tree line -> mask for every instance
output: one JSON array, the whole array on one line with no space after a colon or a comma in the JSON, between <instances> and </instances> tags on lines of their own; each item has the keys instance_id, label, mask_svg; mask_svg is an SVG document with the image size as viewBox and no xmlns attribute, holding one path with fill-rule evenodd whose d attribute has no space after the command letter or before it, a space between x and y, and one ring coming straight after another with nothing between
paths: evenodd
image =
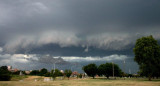
<instances>
[{"instance_id":1,"label":"tree line","mask_svg":"<svg viewBox=\"0 0 160 86\"><path fill-rule=\"evenodd\" d=\"M51 72L50 72L46 69L44 68L40 70L32 70L29 75L43 76L48 77L52 77L54 79L59 76L65 76L69 79L72 73L72 71L67 69L63 72L65 73L60 72L60 70L56 69L55 70L51 70ZM20 75L20 72L21 72L25 75L28 75L24 72L26 71L22 71L11 72L9 71L7 66L1 66L0 69L0 81L10 81L12 77L12 76L16 75Z\"/></svg>"},{"instance_id":2,"label":"tree line","mask_svg":"<svg viewBox=\"0 0 160 86\"><path fill-rule=\"evenodd\" d=\"M43 76L47 77L51 77L55 79L56 77L61 76L65 76L69 79L72 73L72 71L67 69L63 72L65 73L60 72L60 70L56 69L55 70L51 70L51 72L50 72L46 69L44 68L39 71L40 70L34 70L29 74L32 75Z\"/></svg>"},{"instance_id":3,"label":"tree line","mask_svg":"<svg viewBox=\"0 0 160 86\"><path fill-rule=\"evenodd\" d=\"M40 70L33 70L30 74L30 75L43 76L48 77L52 77L54 80L55 78L60 76L60 77L64 76L68 78L69 79L72 74L72 71L68 69L65 70L64 73L57 69L53 70L52 69L50 73L47 69L44 68ZM82 74L78 74L77 77L78 78L82 78Z\"/></svg>"},{"instance_id":4,"label":"tree line","mask_svg":"<svg viewBox=\"0 0 160 86\"><path fill-rule=\"evenodd\" d=\"M96 64L92 63L93 64L89 64L85 66L82 68L87 75L91 77L95 78L96 75L100 76L104 76L108 78L109 78L111 75L112 77L114 72L114 76L118 77L116 76L122 76L123 73L117 64L112 63L108 63L102 64L98 66Z\"/></svg>"}]
</instances>

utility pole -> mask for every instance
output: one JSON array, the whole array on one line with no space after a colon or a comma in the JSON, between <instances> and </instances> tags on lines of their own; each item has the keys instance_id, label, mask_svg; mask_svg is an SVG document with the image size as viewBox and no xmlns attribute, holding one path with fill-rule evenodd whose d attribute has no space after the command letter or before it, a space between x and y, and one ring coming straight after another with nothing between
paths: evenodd
<instances>
[{"instance_id":1,"label":"utility pole","mask_svg":"<svg viewBox=\"0 0 160 86\"><path fill-rule=\"evenodd\" d=\"M125 80L125 59L124 61L124 76L123 74Z\"/></svg>"},{"instance_id":2,"label":"utility pole","mask_svg":"<svg viewBox=\"0 0 160 86\"><path fill-rule=\"evenodd\" d=\"M114 77L114 63L112 61L112 65L113 73L113 79Z\"/></svg>"},{"instance_id":3,"label":"utility pole","mask_svg":"<svg viewBox=\"0 0 160 86\"><path fill-rule=\"evenodd\" d=\"M124 74L125 72L125 59L124 62L123 66L124 64Z\"/></svg>"},{"instance_id":4,"label":"utility pole","mask_svg":"<svg viewBox=\"0 0 160 86\"><path fill-rule=\"evenodd\" d=\"M54 63L54 74L55 72L55 64L57 63Z\"/></svg>"},{"instance_id":5,"label":"utility pole","mask_svg":"<svg viewBox=\"0 0 160 86\"><path fill-rule=\"evenodd\" d=\"M57 61L55 62L54 63L54 71L55 73L56 63L60 62L61 61Z\"/></svg>"},{"instance_id":6,"label":"utility pole","mask_svg":"<svg viewBox=\"0 0 160 86\"><path fill-rule=\"evenodd\" d=\"M129 74L131 74L131 70L129 68Z\"/></svg>"}]
</instances>

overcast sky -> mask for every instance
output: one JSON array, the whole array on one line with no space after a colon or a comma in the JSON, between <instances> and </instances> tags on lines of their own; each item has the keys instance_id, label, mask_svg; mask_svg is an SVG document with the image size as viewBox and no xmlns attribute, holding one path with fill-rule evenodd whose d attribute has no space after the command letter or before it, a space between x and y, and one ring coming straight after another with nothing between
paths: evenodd
<instances>
[{"instance_id":1,"label":"overcast sky","mask_svg":"<svg viewBox=\"0 0 160 86\"><path fill-rule=\"evenodd\" d=\"M20 67L28 69L32 68L25 65L31 63L36 62L35 66L39 68L41 67L42 60L46 56L51 55L45 59L52 59L54 63L56 59L51 57L57 57L60 59L61 63L70 64L79 61L78 64L81 64L88 61L93 61L96 63L100 62L104 63L103 60L110 61L122 61L125 59L129 61L135 65L135 69L137 66L133 60L134 56L133 51L134 44L137 38L144 36L153 35L158 41L160 38L160 1L158 0L13 0L0 0L0 65L7 65L8 63L17 67L14 61L18 61L19 64L23 64L26 67Z\"/></svg>"}]
</instances>

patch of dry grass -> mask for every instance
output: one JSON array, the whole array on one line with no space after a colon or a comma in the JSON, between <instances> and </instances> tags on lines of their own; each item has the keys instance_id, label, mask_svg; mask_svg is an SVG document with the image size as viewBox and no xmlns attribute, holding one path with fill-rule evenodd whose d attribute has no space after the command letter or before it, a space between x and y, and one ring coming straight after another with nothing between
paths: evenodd
<instances>
[{"instance_id":1,"label":"patch of dry grass","mask_svg":"<svg viewBox=\"0 0 160 86\"><path fill-rule=\"evenodd\" d=\"M56 79L58 80L50 81L43 81L44 77L45 78L47 77L32 76L27 77L29 78L23 79L23 81L2 81L0 82L0 86L160 86L160 80L148 81L146 80L148 79L135 79L137 78L128 79L124 80L119 78L116 80L109 80L101 78L93 79L89 78L85 79L80 79L72 78L69 80L66 79L62 80ZM40 80L35 81L33 80L38 79Z\"/></svg>"}]
</instances>

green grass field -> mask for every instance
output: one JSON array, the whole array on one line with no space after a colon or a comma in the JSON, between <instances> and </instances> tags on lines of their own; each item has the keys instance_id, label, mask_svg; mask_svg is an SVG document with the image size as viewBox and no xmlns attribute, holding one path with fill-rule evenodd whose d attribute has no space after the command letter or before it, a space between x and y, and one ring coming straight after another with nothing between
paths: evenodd
<instances>
[{"instance_id":1,"label":"green grass field","mask_svg":"<svg viewBox=\"0 0 160 86\"><path fill-rule=\"evenodd\" d=\"M117 78L116 80L110 80L103 78L99 78L93 79L89 78L81 79L72 78L69 80L66 79L62 80L61 81L58 77L56 80L52 81L43 81L45 77L33 76L29 76L25 78L22 79L24 80L14 81L2 81L0 82L0 86L160 86L160 78L158 81L157 79L152 81L148 81L148 79L136 78L129 78L125 79L125 80L121 78ZM34 80L36 79L37 81Z\"/></svg>"}]
</instances>

